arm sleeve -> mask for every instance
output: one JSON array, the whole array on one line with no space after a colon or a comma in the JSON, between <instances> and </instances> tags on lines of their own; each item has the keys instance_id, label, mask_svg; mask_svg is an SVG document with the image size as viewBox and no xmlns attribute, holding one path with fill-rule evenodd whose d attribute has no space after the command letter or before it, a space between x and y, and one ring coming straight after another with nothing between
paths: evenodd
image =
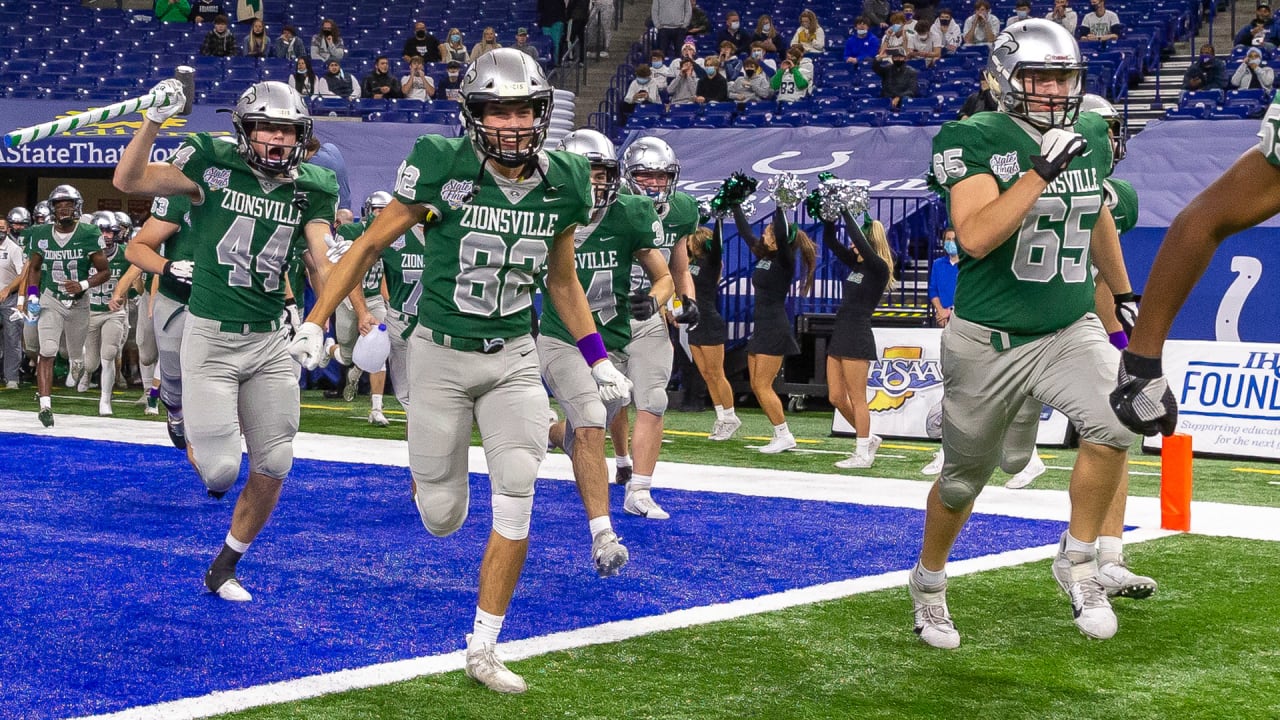
<instances>
[{"instance_id":1,"label":"arm sleeve","mask_svg":"<svg viewBox=\"0 0 1280 720\"><path fill-rule=\"evenodd\" d=\"M835 223L824 221L822 239L824 246L843 264L851 268L858 264L855 254L840 242L838 230Z\"/></svg>"},{"instance_id":2,"label":"arm sleeve","mask_svg":"<svg viewBox=\"0 0 1280 720\"><path fill-rule=\"evenodd\" d=\"M775 211L772 222L774 233L775 243L778 249L776 254L777 258L790 265L794 265L794 245L791 241L788 230L790 224L780 211Z\"/></svg>"},{"instance_id":3,"label":"arm sleeve","mask_svg":"<svg viewBox=\"0 0 1280 720\"><path fill-rule=\"evenodd\" d=\"M734 206L733 211L736 227L740 236L747 244L753 253L759 254L764 252L761 240L755 236L750 223L743 212L740 206Z\"/></svg>"}]
</instances>

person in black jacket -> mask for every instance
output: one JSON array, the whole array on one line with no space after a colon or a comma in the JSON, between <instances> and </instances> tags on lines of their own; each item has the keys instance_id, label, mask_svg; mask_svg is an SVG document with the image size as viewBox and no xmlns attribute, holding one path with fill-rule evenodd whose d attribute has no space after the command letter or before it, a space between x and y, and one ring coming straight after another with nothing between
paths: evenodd
<instances>
[{"instance_id":1,"label":"person in black jacket","mask_svg":"<svg viewBox=\"0 0 1280 720\"><path fill-rule=\"evenodd\" d=\"M842 286L842 301L837 311L827 358L827 369L829 400L857 433L855 451L850 457L834 464L839 468L868 468L873 464L881 438L870 433L870 416L866 393L870 364L879 358L870 319L886 289L893 286L892 258L884 226L875 220L868 227L870 240L849 213L842 213L845 231L853 246L847 246L842 242L835 222L824 222L823 243L834 256L850 270Z\"/></svg>"},{"instance_id":2,"label":"person in black jacket","mask_svg":"<svg viewBox=\"0 0 1280 720\"><path fill-rule=\"evenodd\" d=\"M723 237L723 219L717 217L713 231L702 227L688 237L689 269L699 306L699 322L688 331L688 340L693 359L705 383L715 408L717 418L707 439L714 441L729 440L742 424L735 411L733 390L725 375L724 364L724 348L727 336L726 323L719 311L720 280L722 269Z\"/></svg>"},{"instance_id":3,"label":"person in black jacket","mask_svg":"<svg viewBox=\"0 0 1280 720\"><path fill-rule=\"evenodd\" d=\"M417 21L414 25L412 34L406 38L402 48L402 59L407 63L415 56L421 57L425 63L433 63L442 61L439 50L440 42L438 38L428 31L425 22Z\"/></svg>"},{"instance_id":4,"label":"person in black jacket","mask_svg":"<svg viewBox=\"0 0 1280 720\"><path fill-rule=\"evenodd\" d=\"M228 18L224 15L218 15L214 20L214 29L208 32L201 46L200 54L204 56L227 57L240 55L240 50L234 35L228 27Z\"/></svg>"},{"instance_id":5,"label":"person in black jacket","mask_svg":"<svg viewBox=\"0 0 1280 720\"><path fill-rule=\"evenodd\" d=\"M773 426L773 438L759 451L768 454L777 454L796 447L796 441L787 424L781 400L772 387L785 356L798 354L800 350L785 304L793 281L797 249L804 265L803 293L808 294L812 288L816 254L816 247L806 233L787 222L784 211L776 211L770 224L761 237L757 238L740 206L735 206L733 210L738 232L758 259L751 278L754 291L754 328L748 344L748 365L751 387L762 410Z\"/></svg>"}]
</instances>

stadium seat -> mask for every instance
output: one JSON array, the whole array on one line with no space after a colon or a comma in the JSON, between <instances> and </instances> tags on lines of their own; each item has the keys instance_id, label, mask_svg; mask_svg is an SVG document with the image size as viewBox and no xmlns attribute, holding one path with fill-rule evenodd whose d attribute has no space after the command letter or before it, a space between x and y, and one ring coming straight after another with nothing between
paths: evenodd
<instances>
[{"instance_id":1,"label":"stadium seat","mask_svg":"<svg viewBox=\"0 0 1280 720\"><path fill-rule=\"evenodd\" d=\"M344 98L313 98L311 105L311 111L313 115L331 115L342 116L351 114L351 102Z\"/></svg>"},{"instance_id":2,"label":"stadium seat","mask_svg":"<svg viewBox=\"0 0 1280 720\"><path fill-rule=\"evenodd\" d=\"M1210 113L1213 111L1213 107L1201 106L1186 106L1167 110L1165 116L1165 120L1194 119L1208 119Z\"/></svg>"}]
</instances>

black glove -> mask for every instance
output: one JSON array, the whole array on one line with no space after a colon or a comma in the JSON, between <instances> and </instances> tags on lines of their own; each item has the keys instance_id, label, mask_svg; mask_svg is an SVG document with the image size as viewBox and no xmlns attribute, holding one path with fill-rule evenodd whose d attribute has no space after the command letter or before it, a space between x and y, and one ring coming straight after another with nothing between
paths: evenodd
<instances>
[{"instance_id":1,"label":"black glove","mask_svg":"<svg viewBox=\"0 0 1280 720\"><path fill-rule=\"evenodd\" d=\"M638 321L644 321L649 319L657 312L657 304L656 299L645 290L637 290L630 295L630 310L632 318Z\"/></svg>"},{"instance_id":2,"label":"black glove","mask_svg":"<svg viewBox=\"0 0 1280 720\"><path fill-rule=\"evenodd\" d=\"M171 260L166 262L161 273L182 284L191 285L194 265L193 261L187 260L181 260L175 261Z\"/></svg>"},{"instance_id":3,"label":"black glove","mask_svg":"<svg viewBox=\"0 0 1280 720\"><path fill-rule=\"evenodd\" d=\"M1116 318L1121 325L1126 336L1132 336L1134 327L1137 321L1141 296L1128 292L1113 295Z\"/></svg>"},{"instance_id":4,"label":"black glove","mask_svg":"<svg viewBox=\"0 0 1280 720\"><path fill-rule=\"evenodd\" d=\"M1087 150L1087 143L1082 135L1060 128L1054 128L1045 132L1040 142L1041 154L1031 156L1033 170L1046 182L1051 183L1067 168L1073 159L1084 154Z\"/></svg>"},{"instance_id":5,"label":"black glove","mask_svg":"<svg viewBox=\"0 0 1280 720\"><path fill-rule=\"evenodd\" d=\"M1145 436L1154 435L1158 432L1165 436L1172 435L1177 425L1177 402L1162 373L1160 358L1150 358L1136 355L1126 350L1122 352L1122 360L1118 373L1117 388L1110 393L1110 404L1118 419L1131 430Z\"/></svg>"},{"instance_id":6,"label":"black glove","mask_svg":"<svg viewBox=\"0 0 1280 720\"><path fill-rule=\"evenodd\" d=\"M681 312L676 319L676 323L689 325L691 327L696 326L700 318L699 310L695 301L687 295L681 296Z\"/></svg>"}]
</instances>

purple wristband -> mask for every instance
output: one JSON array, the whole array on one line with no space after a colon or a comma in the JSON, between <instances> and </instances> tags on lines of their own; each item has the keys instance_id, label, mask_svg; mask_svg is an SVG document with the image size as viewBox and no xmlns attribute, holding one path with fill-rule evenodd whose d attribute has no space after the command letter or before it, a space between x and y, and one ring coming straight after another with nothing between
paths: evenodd
<instances>
[{"instance_id":1,"label":"purple wristband","mask_svg":"<svg viewBox=\"0 0 1280 720\"><path fill-rule=\"evenodd\" d=\"M601 336L598 332L594 332L576 341L577 346L588 365L593 366L600 361L607 359L607 353Z\"/></svg>"},{"instance_id":2,"label":"purple wristband","mask_svg":"<svg viewBox=\"0 0 1280 720\"><path fill-rule=\"evenodd\" d=\"M1120 330L1112 333L1108 335L1110 343L1118 350L1122 350L1126 349L1129 343L1128 338L1124 331Z\"/></svg>"},{"instance_id":3,"label":"purple wristband","mask_svg":"<svg viewBox=\"0 0 1280 720\"><path fill-rule=\"evenodd\" d=\"M39 286L28 286L27 291L28 296L34 295L39 296Z\"/></svg>"}]
</instances>

